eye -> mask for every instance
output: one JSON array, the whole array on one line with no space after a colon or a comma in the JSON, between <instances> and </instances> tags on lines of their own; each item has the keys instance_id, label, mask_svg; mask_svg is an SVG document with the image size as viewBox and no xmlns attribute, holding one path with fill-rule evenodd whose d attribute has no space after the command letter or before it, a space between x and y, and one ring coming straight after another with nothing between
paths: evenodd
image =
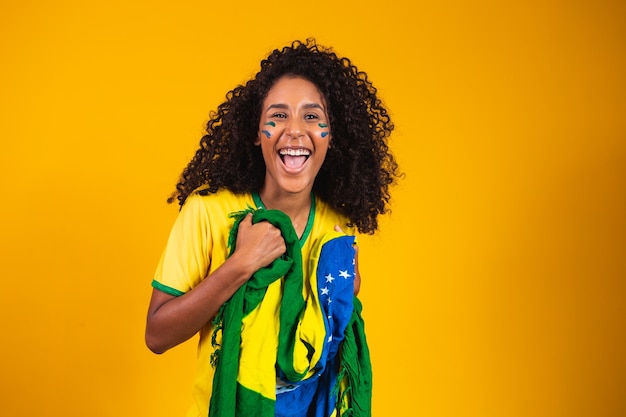
<instances>
[{"instance_id":1,"label":"eye","mask_svg":"<svg viewBox=\"0 0 626 417\"><path fill-rule=\"evenodd\" d=\"M310 114L306 114L305 117L306 120L315 120L319 119L319 116L317 114L313 113L308 113Z\"/></svg>"},{"instance_id":2,"label":"eye","mask_svg":"<svg viewBox=\"0 0 626 417\"><path fill-rule=\"evenodd\" d=\"M279 112L275 113L274 112L271 116L272 118L276 118L283 119L287 117L285 113Z\"/></svg>"}]
</instances>

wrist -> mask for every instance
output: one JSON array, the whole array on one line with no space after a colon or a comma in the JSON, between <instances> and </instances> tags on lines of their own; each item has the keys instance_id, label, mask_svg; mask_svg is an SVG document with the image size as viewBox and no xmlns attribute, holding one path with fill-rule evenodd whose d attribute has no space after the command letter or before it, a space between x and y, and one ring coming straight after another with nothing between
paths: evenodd
<instances>
[{"instance_id":1,"label":"wrist","mask_svg":"<svg viewBox=\"0 0 626 417\"><path fill-rule=\"evenodd\" d=\"M223 265L227 265L230 270L229 275L233 277L237 281L241 281L242 283L248 280L259 268L255 266L253 262L251 262L249 257L244 256L239 252L235 251L226 261Z\"/></svg>"}]
</instances>

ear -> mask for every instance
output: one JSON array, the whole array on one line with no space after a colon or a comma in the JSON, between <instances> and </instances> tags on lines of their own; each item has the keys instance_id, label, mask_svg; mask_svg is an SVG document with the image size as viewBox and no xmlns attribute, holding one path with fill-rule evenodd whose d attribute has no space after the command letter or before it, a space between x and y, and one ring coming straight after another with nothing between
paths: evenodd
<instances>
[{"instance_id":1,"label":"ear","mask_svg":"<svg viewBox=\"0 0 626 417\"><path fill-rule=\"evenodd\" d=\"M257 133L257 136L254 142L253 142L255 146L260 146L261 142L261 133L259 130Z\"/></svg>"}]
</instances>

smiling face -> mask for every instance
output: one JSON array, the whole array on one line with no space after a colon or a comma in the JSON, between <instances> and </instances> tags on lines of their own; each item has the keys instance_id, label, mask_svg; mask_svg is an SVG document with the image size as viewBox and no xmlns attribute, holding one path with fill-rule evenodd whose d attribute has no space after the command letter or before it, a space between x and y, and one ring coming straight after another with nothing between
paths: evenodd
<instances>
[{"instance_id":1,"label":"smiling face","mask_svg":"<svg viewBox=\"0 0 626 417\"><path fill-rule=\"evenodd\" d=\"M310 193L315 179L325 159L331 138L326 103L322 95L314 84L302 77L284 76L277 81L269 91L263 103L256 144L261 146L262 152L266 167L266 174L262 192L267 195L280 196L295 194Z\"/></svg>"}]
</instances>

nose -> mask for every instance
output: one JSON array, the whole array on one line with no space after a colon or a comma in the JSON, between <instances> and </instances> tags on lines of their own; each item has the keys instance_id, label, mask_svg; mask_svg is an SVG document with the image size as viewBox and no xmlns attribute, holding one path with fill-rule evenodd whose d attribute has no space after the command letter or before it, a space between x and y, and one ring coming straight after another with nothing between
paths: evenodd
<instances>
[{"instance_id":1,"label":"nose","mask_svg":"<svg viewBox=\"0 0 626 417\"><path fill-rule=\"evenodd\" d=\"M297 120L294 118L292 118L289 123L286 131L287 135L294 139L300 138L300 137L304 135L304 128L301 123L301 121Z\"/></svg>"}]
</instances>

